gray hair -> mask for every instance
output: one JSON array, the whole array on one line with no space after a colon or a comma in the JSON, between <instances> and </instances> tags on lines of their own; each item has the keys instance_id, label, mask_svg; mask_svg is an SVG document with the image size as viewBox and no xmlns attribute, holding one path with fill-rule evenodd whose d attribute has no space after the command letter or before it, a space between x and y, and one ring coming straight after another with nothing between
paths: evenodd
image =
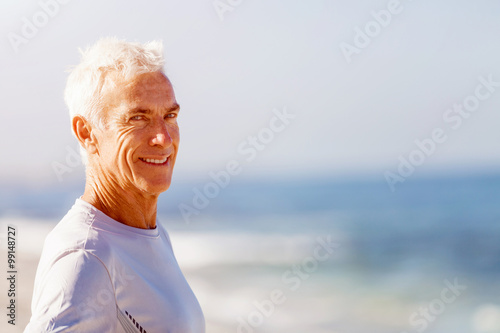
<instances>
[{"instance_id":1,"label":"gray hair","mask_svg":"<svg viewBox=\"0 0 500 333\"><path fill-rule=\"evenodd\" d=\"M82 116L94 126L101 128L105 127L101 112L104 107L101 100L104 94L103 87L107 79L109 80L108 74L112 73L122 79L128 80L135 76L145 73L154 72L164 72L163 68L164 64L162 41L153 41L143 44L129 42L112 37L101 39L84 51L80 50L82 58L80 63L70 71L65 90L65 101L72 119L77 115ZM80 146L80 152L83 164L87 165L87 154L84 148Z\"/></svg>"}]
</instances>

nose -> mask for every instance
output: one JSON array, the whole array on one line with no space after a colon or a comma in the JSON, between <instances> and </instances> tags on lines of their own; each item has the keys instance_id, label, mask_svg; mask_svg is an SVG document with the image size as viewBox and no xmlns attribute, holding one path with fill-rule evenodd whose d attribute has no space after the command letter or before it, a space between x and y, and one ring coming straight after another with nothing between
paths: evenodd
<instances>
[{"instance_id":1,"label":"nose","mask_svg":"<svg viewBox=\"0 0 500 333\"><path fill-rule=\"evenodd\" d=\"M168 126L164 121L163 119L160 121L156 122L156 124L154 127L153 136L151 137L150 144L152 146L159 146L163 148L168 147L172 143L172 139L169 133Z\"/></svg>"}]
</instances>

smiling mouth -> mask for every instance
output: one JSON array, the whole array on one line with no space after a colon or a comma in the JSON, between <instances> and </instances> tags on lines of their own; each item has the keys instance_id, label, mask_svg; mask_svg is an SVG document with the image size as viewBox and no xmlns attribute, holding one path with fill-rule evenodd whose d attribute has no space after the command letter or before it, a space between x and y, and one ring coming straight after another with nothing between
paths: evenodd
<instances>
[{"instance_id":1,"label":"smiling mouth","mask_svg":"<svg viewBox=\"0 0 500 333\"><path fill-rule=\"evenodd\" d=\"M142 161L145 163L152 165L166 165L168 162L169 157L166 157L162 159L152 159L144 158L140 158L138 159Z\"/></svg>"}]
</instances>

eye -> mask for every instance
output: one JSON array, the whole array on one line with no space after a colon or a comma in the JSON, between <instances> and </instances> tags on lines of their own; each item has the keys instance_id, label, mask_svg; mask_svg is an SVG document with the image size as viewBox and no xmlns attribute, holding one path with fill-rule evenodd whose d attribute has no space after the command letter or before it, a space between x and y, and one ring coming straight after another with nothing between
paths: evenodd
<instances>
[{"instance_id":1,"label":"eye","mask_svg":"<svg viewBox=\"0 0 500 333\"><path fill-rule=\"evenodd\" d=\"M170 113L166 115L165 118L177 118L177 113Z\"/></svg>"},{"instance_id":2,"label":"eye","mask_svg":"<svg viewBox=\"0 0 500 333\"><path fill-rule=\"evenodd\" d=\"M130 120L135 121L139 120L143 120L144 118L145 117L141 115L137 115L132 117L131 116Z\"/></svg>"}]
</instances>

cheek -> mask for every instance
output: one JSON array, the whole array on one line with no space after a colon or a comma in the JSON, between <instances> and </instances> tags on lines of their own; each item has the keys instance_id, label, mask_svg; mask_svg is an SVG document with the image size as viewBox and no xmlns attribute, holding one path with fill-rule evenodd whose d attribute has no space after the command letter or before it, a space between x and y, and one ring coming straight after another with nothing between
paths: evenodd
<instances>
[{"instance_id":1,"label":"cheek","mask_svg":"<svg viewBox=\"0 0 500 333\"><path fill-rule=\"evenodd\" d=\"M107 158L113 159L115 164L118 161L120 164L121 162L131 160L134 151L137 145L137 136L132 129L122 129L117 131L111 136L107 138L108 147L107 152L111 155Z\"/></svg>"},{"instance_id":2,"label":"cheek","mask_svg":"<svg viewBox=\"0 0 500 333\"><path fill-rule=\"evenodd\" d=\"M180 140L180 135L179 128L176 124L175 126L172 126L169 131L169 134L171 138L173 143L176 145L178 144Z\"/></svg>"}]
</instances>

